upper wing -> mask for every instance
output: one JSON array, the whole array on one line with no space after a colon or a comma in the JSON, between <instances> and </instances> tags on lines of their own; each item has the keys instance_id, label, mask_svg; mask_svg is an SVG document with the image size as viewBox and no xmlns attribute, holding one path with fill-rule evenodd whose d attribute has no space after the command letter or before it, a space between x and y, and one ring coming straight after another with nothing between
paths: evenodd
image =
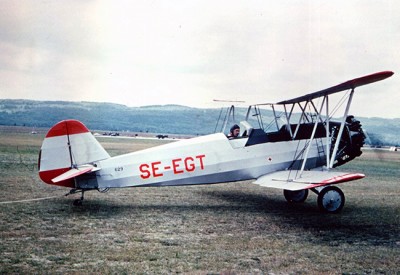
<instances>
[{"instance_id":1,"label":"upper wing","mask_svg":"<svg viewBox=\"0 0 400 275\"><path fill-rule=\"evenodd\" d=\"M353 89L360 86L368 84L386 79L394 74L392 71L384 71L365 76L347 81L341 84L319 91L312 93L299 97L292 99L279 102L276 104L291 104L300 102L307 101L323 96L346 90Z\"/></svg>"},{"instance_id":2,"label":"upper wing","mask_svg":"<svg viewBox=\"0 0 400 275\"><path fill-rule=\"evenodd\" d=\"M259 177L254 183L264 187L269 187L289 190L293 191L313 188L326 185L335 184L360 179L365 177L365 175L360 173L347 173L343 172L321 171L303 171L300 177L300 170L288 170L286 171L282 171L276 172Z\"/></svg>"}]
</instances>

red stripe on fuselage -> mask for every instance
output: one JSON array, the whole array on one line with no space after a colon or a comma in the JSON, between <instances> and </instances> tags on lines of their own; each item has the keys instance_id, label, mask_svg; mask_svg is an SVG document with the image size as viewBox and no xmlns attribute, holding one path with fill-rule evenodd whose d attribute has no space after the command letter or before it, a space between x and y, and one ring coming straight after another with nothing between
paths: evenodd
<instances>
[{"instance_id":1,"label":"red stripe on fuselage","mask_svg":"<svg viewBox=\"0 0 400 275\"><path fill-rule=\"evenodd\" d=\"M76 134L85 133L89 132L85 125L83 125L80 121L74 120L63 120L52 127L49 131L46 136L46 138L61 136L66 135L71 135Z\"/></svg>"},{"instance_id":2,"label":"red stripe on fuselage","mask_svg":"<svg viewBox=\"0 0 400 275\"><path fill-rule=\"evenodd\" d=\"M75 183L73 178L63 181L62 181L55 183L51 180L62 174L70 170L72 168L61 168L59 169L44 171L40 171L39 174L41 180L48 184L66 187L73 188L75 188Z\"/></svg>"}]
</instances>

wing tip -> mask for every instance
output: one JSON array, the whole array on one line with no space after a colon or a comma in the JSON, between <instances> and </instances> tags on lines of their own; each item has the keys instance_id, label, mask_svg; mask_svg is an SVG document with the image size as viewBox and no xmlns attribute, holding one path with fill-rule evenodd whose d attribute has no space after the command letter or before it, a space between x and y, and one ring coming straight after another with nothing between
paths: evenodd
<instances>
[{"instance_id":1,"label":"wing tip","mask_svg":"<svg viewBox=\"0 0 400 275\"><path fill-rule=\"evenodd\" d=\"M364 178L365 176L365 174L359 173L348 173L346 174L340 175L324 180L317 184L314 184L313 187L315 187L327 185L332 184L337 184L352 181Z\"/></svg>"}]
</instances>

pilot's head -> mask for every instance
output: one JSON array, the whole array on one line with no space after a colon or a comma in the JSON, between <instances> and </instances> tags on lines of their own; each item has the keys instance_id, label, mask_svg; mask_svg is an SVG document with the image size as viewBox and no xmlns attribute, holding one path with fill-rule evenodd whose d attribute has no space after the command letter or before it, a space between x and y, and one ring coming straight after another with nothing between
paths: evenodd
<instances>
[{"instance_id":1,"label":"pilot's head","mask_svg":"<svg viewBox=\"0 0 400 275\"><path fill-rule=\"evenodd\" d=\"M240 127L236 124L232 126L230 130L230 135L233 137L238 137L238 136L240 132Z\"/></svg>"}]
</instances>

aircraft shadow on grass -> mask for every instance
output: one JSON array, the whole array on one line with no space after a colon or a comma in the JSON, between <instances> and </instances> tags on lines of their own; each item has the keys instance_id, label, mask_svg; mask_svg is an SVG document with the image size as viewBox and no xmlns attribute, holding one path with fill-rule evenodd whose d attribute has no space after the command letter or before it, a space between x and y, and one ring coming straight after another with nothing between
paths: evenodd
<instances>
[{"instance_id":1,"label":"aircraft shadow on grass","mask_svg":"<svg viewBox=\"0 0 400 275\"><path fill-rule=\"evenodd\" d=\"M373 245L396 246L396 238L400 233L395 223L383 226L375 222L376 218L390 215L388 208L377 205L367 207L355 205L338 215L324 215L313 207L313 200L300 204L290 204L276 195L252 194L235 190L200 190L193 193L203 197L208 197L217 200L217 204L209 205L205 202L192 204L190 202L184 203L167 201L163 203L150 201L144 203L116 201L112 200L92 199L81 207L66 206L66 200L57 200L52 202L54 212L64 212L67 217L73 215L84 219L88 217L98 219L117 219L125 217L141 220L151 217L153 219L168 219L172 217L179 217L196 218L198 212L203 216L208 214L223 216L235 223L245 215L261 216L266 223L271 223L282 228L283 233L293 231L293 235L299 234L299 230L311 234L305 241L315 243L325 243L331 246L336 246L342 243L361 243ZM242 225L244 231L252 229L244 223ZM366 214L374 213L373 217ZM210 224L204 224L205 228Z\"/></svg>"}]
</instances>

